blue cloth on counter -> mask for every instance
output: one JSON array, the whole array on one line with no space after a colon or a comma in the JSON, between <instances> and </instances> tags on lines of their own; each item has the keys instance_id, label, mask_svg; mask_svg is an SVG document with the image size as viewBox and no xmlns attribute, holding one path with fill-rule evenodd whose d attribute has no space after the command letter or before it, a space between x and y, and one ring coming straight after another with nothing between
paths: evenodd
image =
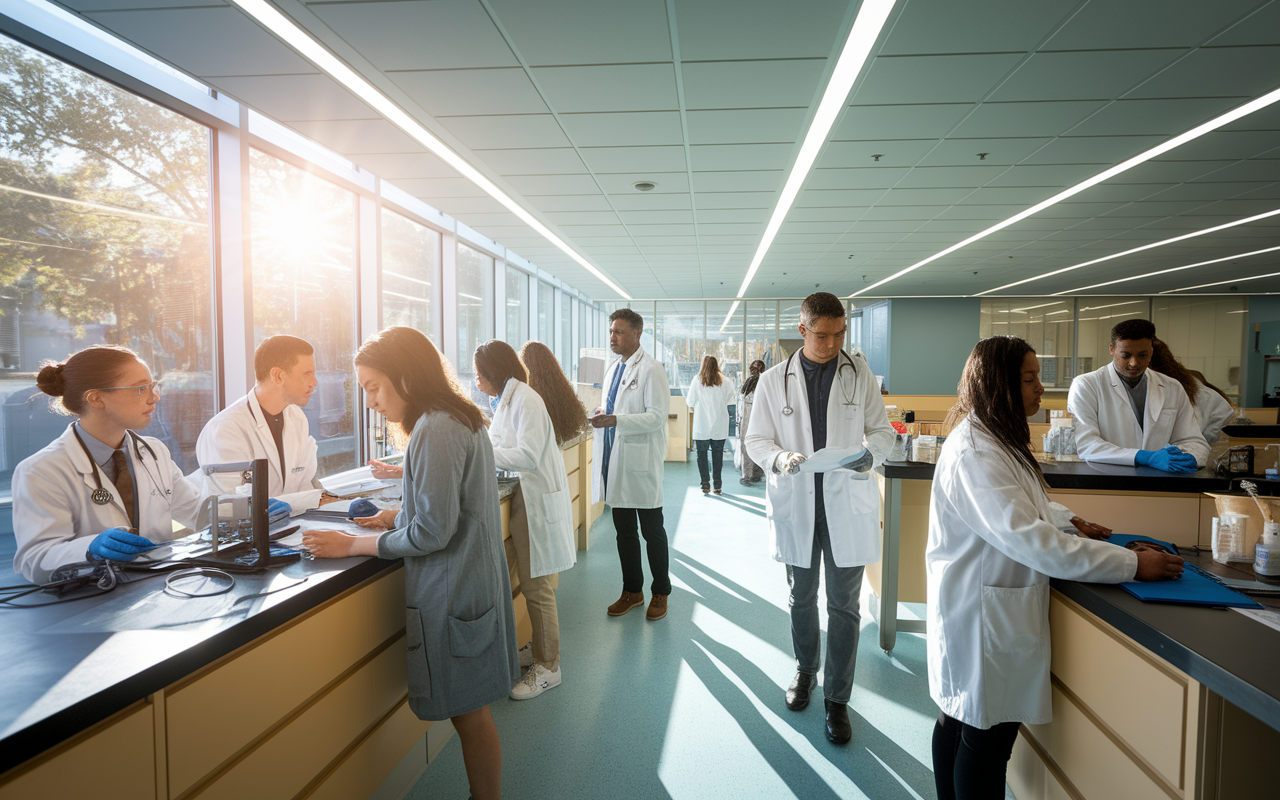
<instances>
[{"instance_id":1,"label":"blue cloth on counter","mask_svg":"<svg viewBox=\"0 0 1280 800\"><path fill-rule=\"evenodd\" d=\"M1220 583L1208 573L1187 562L1181 579L1169 581L1142 582L1132 581L1119 584L1122 589L1144 602L1160 602L1224 607L1263 608L1261 604ZM1133 541L1149 541L1165 546L1176 553L1178 548L1171 543L1145 536L1114 534L1107 541L1122 547Z\"/></svg>"},{"instance_id":2,"label":"blue cloth on counter","mask_svg":"<svg viewBox=\"0 0 1280 800\"><path fill-rule=\"evenodd\" d=\"M353 501L350 505L347 516L353 520L359 518L371 517L379 513L379 508L371 501L365 498L361 498Z\"/></svg>"}]
</instances>

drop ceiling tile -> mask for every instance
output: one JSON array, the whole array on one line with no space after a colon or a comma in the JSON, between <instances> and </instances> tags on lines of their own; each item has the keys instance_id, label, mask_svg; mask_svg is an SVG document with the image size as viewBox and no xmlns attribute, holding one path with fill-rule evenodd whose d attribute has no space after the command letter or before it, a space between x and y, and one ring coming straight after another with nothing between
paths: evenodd
<instances>
[{"instance_id":1,"label":"drop ceiling tile","mask_svg":"<svg viewBox=\"0 0 1280 800\"><path fill-rule=\"evenodd\" d=\"M517 61L480 3L463 0L413 0L409 2L367 2L348 4L314 4L307 7L381 70L402 70L483 67L518 66Z\"/></svg>"},{"instance_id":2,"label":"drop ceiling tile","mask_svg":"<svg viewBox=\"0 0 1280 800\"><path fill-rule=\"evenodd\" d=\"M1280 59L1280 45L1266 47L1227 47L1199 48L1171 67L1133 90L1127 97L1132 98L1209 97L1220 96L1249 97L1260 95L1274 88L1276 83L1274 67ZM1272 38L1273 42L1278 38L1273 31Z\"/></svg>"},{"instance_id":3,"label":"drop ceiling tile","mask_svg":"<svg viewBox=\"0 0 1280 800\"><path fill-rule=\"evenodd\" d=\"M1034 186L1061 189L1074 185L1096 174L1101 170L1095 165L1023 165L1012 167L993 179L988 185L994 187Z\"/></svg>"},{"instance_id":4,"label":"drop ceiling tile","mask_svg":"<svg viewBox=\"0 0 1280 800\"><path fill-rule=\"evenodd\" d=\"M397 180L396 185L408 191L432 204L437 206L452 216L480 214L511 214L502 204L490 197L485 196L473 197L460 196L448 197L440 197L427 192L415 192L408 186L404 186ZM420 181L406 181L402 183L414 184ZM519 221L513 215L513 221Z\"/></svg>"},{"instance_id":5,"label":"drop ceiling tile","mask_svg":"<svg viewBox=\"0 0 1280 800\"><path fill-rule=\"evenodd\" d=\"M1186 178L1190 180L1211 181L1230 181L1234 180L1251 181L1273 181L1280 180L1280 159L1259 159L1241 161L1229 164L1223 164L1217 161L1218 169L1206 170L1194 178ZM1204 166L1206 162L1188 162L1192 165ZM1194 171L1194 167L1186 171Z\"/></svg>"},{"instance_id":6,"label":"drop ceiling tile","mask_svg":"<svg viewBox=\"0 0 1280 800\"><path fill-rule=\"evenodd\" d=\"M725 172L693 172L693 185L696 192L773 192L781 189L786 174L781 171L729 171Z\"/></svg>"},{"instance_id":7,"label":"drop ceiling tile","mask_svg":"<svg viewBox=\"0 0 1280 800\"><path fill-rule=\"evenodd\" d=\"M475 229L490 226L508 226L523 222L512 213L479 213L469 212L465 214L460 213L456 214L450 212L447 206L453 203L464 203L467 198L452 198L442 203L442 210L457 218L465 224Z\"/></svg>"},{"instance_id":8,"label":"drop ceiling tile","mask_svg":"<svg viewBox=\"0 0 1280 800\"><path fill-rule=\"evenodd\" d=\"M815 207L794 207L787 213L786 222L815 222L848 221L859 219L871 209L864 207L856 207L841 206L833 208Z\"/></svg>"},{"instance_id":9,"label":"drop ceiling tile","mask_svg":"<svg viewBox=\"0 0 1280 800\"><path fill-rule=\"evenodd\" d=\"M661 0L637 0L625 3L601 3L594 0L563 0L553 3L530 3L523 0L492 0L490 5L526 61L534 66L668 61L672 58L665 3Z\"/></svg>"},{"instance_id":10,"label":"drop ceiling tile","mask_svg":"<svg viewBox=\"0 0 1280 800\"><path fill-rule=\"evenodd\" d=\"M676 235L674 236L636 236L635 241L638 246L647 253L651 251L651 248L662 246L671 246L694 247L698 244L698 237L691 235Z\"/></svg>"},{"instance_id":11,"label":"drop ceiling tile","mask_svg":"<svg viewBox=\"0 0 1280 800\"><path fill-rule=\"evenodd\" d=\"M695 195L695 206L700 212L705 209L763 209L772 208L776 201L776 192L702 192Z\"/></svg>"},{"instance_id":12,"label":"drop ceiling tile","mask_svg":"<svg viewBox=\"0 0 1280 800\"><path fill-rule=\"evenodd\" d=\"M586 174L587 169L573 148L556 148L504 149L477 150L477 156L500 175Z\"/></svg>"},{"instance_id":13,"label":"drop ceiling tile","mask_svg":"<svg viewBox=\"0 0 1280 800\"><path fill-rule=\"evenodd\" d=\"M914 188L912 189L895 189L890 191L881 202L882 204L897 205L924 205L953 204L961 201L973 190L965 188Z\"/></svg>"},{"instance_id":14,"label":"drop ceiling tile","mask_svg":"<svg viewBox=\"0 0 1280 800\"><path fill-rule=\"evenodd\" d=\"M883 200L886 196L885 190L879 189L855 190L821 190L805 189L801 193L794 204L796 208L830 207L859 207L872 205Z\"/></svg>"},{"instance_id":15,"label":"drop ceiling tile","mask_svg":"<svg viewBox=\"0 0 1280 800\"><path fill-rule=\"evenodd\" d=\"M1025 205L1008 205L986 204L981 205L965 204L944 209L937 214L935 218L940 219L973 220L1003 220L1025 209Z\"/></svg>"},{"instance_id":16,"label":"drop ceiling tile","mask_svg":"<svg viewBox=\"0 0 1280 800\"><path fill-rule=\"evenodd\" d=\"M401 179L418 178L449 178L460 177L455 171L430 153L381 153L379 154L359 154L350 156L351 160L360 166L379 176L394 176Z\"/></svg>"},{"instance_id":17,"label":"drop ceiling tile","mask_svg":"<svg viewBox=\"0 0 1280 800\"><path fill-rule=\"evenodd\" d=\"M626 228L622 225L601 225L591 226L565 225L558 226L561 232L575 241L594 236L629 236Z\"/></svg>"},{"instance_id":18,"label":"drop ceiling tile","mask_svg":"<svg viewBox=\"0 0 1280 800\"><path fill-rule=\"evenodd\" d=\"M693 111L687 113L690 144L729 144L783 142L794 142L802 135L801 127L809 113L807 109L768 109Z\"/></svg>"},{"instance_id":19,"label":"drop ceiling tile","mask_svg":"<svg viewBox=\"0 0 1280 800\"><path fill-rule=\"evenodd\" d=\"M544 212L559 211L608 211L613 209L604 194L598 194L536 196L525 195L525 199L536 208Z\"/></svg>"},{"instance_id":20,"label":"drop ceiling tile","mask_svg":"<svg viewBox=\"0 0 1280 800\"><path fill-rule=\"evenodd\" d=\"M684 62L681 68L686 109L728 109L810 107L819 95L826 63L825 59L709 62Z\"/></svg>"},{"instance_id":21,"label":"drop ceiling tile","mask_svg":"<svg viewBox=\"0 0 1280 800\"><path fill-rule=\"evenodd\" d=\"M638 182L653 182L656 186L646 194L672 194L687 193L689 189L688 172L667 172L665 173L596 173L596 178L604 190L611 195L622 194L642 194L633 185Z\"/></svg>"},{"instance_id":22,"label":"drop ceiling tile","mask_svg":"<svg viewBox=\"0 0 1280 800\"><path fill-rule=\"evenodd\" d=\"M976 187L981 186L1007 172L1010 168L1003 166L983 166L974 165L951 167L922 167L911 170L897 185L898 188L939 188Z\"/></svg>"},{"instance_id":23,"label":"drop ceiling tile","mask_svg":"<svg viewBox=\"0 0 1280 800\"><path fill-rule=\"evenodd\" d=\"M1113 178L1108 182L1119 183L1178 183L1184 181L1198 179L1214 180L1221 176L1225 175L1224 170L1233 167L1236 162L1228 161L1184 161L1152 160L1132 168ZM1235 177L1249 179L1246 174L1241 173ZM1089 167L1096 171L1097 166ZM1261 163L1259 162L1239 162L1243 163Z\"/></svg>"},{"instance_id":24,"label":"drop ceiling tile","mask_svg":"<svg viewBox=\"0 0 1280 800\"><path fill-rule=\"evenodd\" d=\"M375 153L411 153L424 151L422 147L388 122L381 119L364 120L292 121L290 127L328 148L342 154Z\"/></svg>"},{"instance_id":25,"label":"drop ceiling tile","mask_svg":"<svg viewBox=\"0 0 1280 800\"><path fill-rule=\"evenodd\" d=\"M1146 201L1144 202L1129 202L1117 205L1115 209L1106 213L1114 217L1135 216L1139 217L1152 216L1174 216L1196 210L1205 205L1203 201L1170 201L1164 202Z\"/></svg>"},{"instance_id":26,"label":"drop ceiling tile","mask_svg":"<svg viewBox=\"0 0 1280 800\"><path fill-rule=\"evenodd\" d=\"M754 236L758 239L763 232L763 226L755 222L741 223L713 223L700 218L697 225L697 232L699 236L706 235L741 235Z\"/></svg>"},{"instance_id":27,"label":"drop ceiling tile","mask_svg":"<svg viewBox=\"0 0 1280 800\"><path fill-rule=\"evenodd\" d=\"M751 245L708 245L701 248L703 252L707 254L738 255L746 255L754 253L755 248Z\"/></svg>"},{"instance_id":28,"label":"drop ceiling tile","mask_svg":"<svg viewBox=\"0 0 1280 800\"><path fill-rule=\"evenodd\" d=\"M616 245L582 245L581 250L592 257L609 256L611 261L619 263L618 256L639 256L639 250L633 245L618 246Z\"/></svg>"},{"instance_id":29,"label":"drop ceiling tile","mask_svg":"<svg viewBox=\"0 0 1280 800\"><path fill-rule=\"evenodd\" d=\"M1040 52L1035 54L993 93L991 101L1110 100L1121 96L1145 79L1156 73L1185 51L1178 49L1156 49L1152 50L1122 50L1075 52Z\"/></svg>"},{"instance_id":30,"label":"drop ceiling tile","mask_svg":"<svg viewBox=\"0 0 1280 800\"><path fill-rule=\"evenodd\" d=\"M627 226L633 237L676 235L695 235L695 228L694 224L632 224Z\"/></svg>"},{"instance_id":31,"label":"drop ceiling tile","mask_svg":"<svg viewBox=\"0 0 1280 800\"><path fill-rule=\"evenodd\" d=\"M646 258L651 258L662 256L682 256L689 257L697 255L698 249L693 243L683 245L674 245L642 244L641 249Z\"/></svg>"},{"instance_id":32,"label":"drop ceiling tile","mask_svg":"<svg viewBox=\"0 0 1280 800\"><path fill-rule=\"evenodd\" d=\"M981 100L1001 78L1016 66L1024 56L1019 53L972 55L940 55L875 58L859 89L848 102L858 105L959 103L972 103Z\"/></svg>"},{"instance_id":33,"label":"drop ceiling tile","mask_svg":"<svg viewBox=\"0 0 1280 800\"><path fill-rule=\"evenodd\" d=\"M1054 139L1041 149L1026 158L1023 163L1032 164L1096 164L1103 168L1119 163L1152 147L1165 140L1163 136L1072 136Z\"/></svg>"},{"instance_id":34,"label":"drop ceiling tile","mask_svg":"<svg viewBox=\"0 0 1280 800\"><path fill-rule=\"evenodd\" d=\"M689 151L694 171L750 170L788 169L793 162L795 147L793 143L775 144L699 145L692 146Z\"/></svg>"},{"instance_id":35,"label":"drop ceiling tile","mask_svg":"<svg viewBox=\"0 0 1280 800\"><path fill-rule=\"evenodd\" d=\"M779 233L802 235L821 235L825 236L836 235L842 235L848 231L852 220L840 220L836 221L819 222L791 221L785 222L781 227Z\"/></svg>"},{"instance_id":36,"label":"drop ceiling tile","mask_svg":"<svg viewBox=\"0 0 1280 800\"><path fill-rule=\"evenodd\" d=\"M610 247L621 248L629 248L635 251L635 243L632 237L628 236L594 236L592 237L582 237L579 242L584 248Z\"/></svg>"},{"instance_id":37,"label":"drop ceiling tile","mask_svg":"<svg viewBox=\"0 0 1280 800\"><path fill-rule=\"evenodd\" d=\"M700 234L697 238L699 242L704 242L710 244L749 244L754 245L758 244L759 239L758 235L743 234L729 235L720 235Z\"/></svg>"},{"instance_id":38,"label":"drop ceiling tile","mask_svg":"<svg viewBox=\"0 0 1280 800\"><path fill-rule=\"evenodd\" d=\"M698 209L698 221L699 227L706 223L763 223L768 217L769 209L732 208L734 209Z\"/></svg>"},{"instance_id":39,"label":"drop ceiling tile","mask_svg":"<svg viewBox=\"0 0 1280 800\"><path fill-rule=\"evenodd\" d=\"M1175 135L1201 124L1239 104L1242 98L1195 98L1185 99L1119 100L1070 129L1069 134L1082 136L1101 135Z\"/></svg>"},{"instance_id":40,"label":"drop ceiling tile","mask_svg":"<svg viewBox=\"0 0 1280 800\"><path fill-rule=\"evenodd\" d=\"M142 9L221 5L226 4L221 0L155 0L69 0L60 4L78 12L109 11L124 9Z\"/></svg>"},{"instance_id":41,"label":"drop ceiling tile","mask_svg":"<svg viewBox=\"0 0 1280 800\"><path fill-rule=\"evenodd\" d=\"M678 110L679 106L673 64L613 64L586 66L552 67L534 69L533 74L551 106L558 113L593 112L656 111Z\"/></svg>"},{"instance_id":42,"label":"drop ceiling tile","mask_svg":"<svg viewBox=\"0 0 1280 800\"><path fill-rule=\"evenodd\" d=\"M588 166L597 173L650 173L680 171L686 168L684 146L661 146L659 147L626 147L584 148L580 151Z\"/></svg>"},{"instance_id":43,"label":"drop ceiling tile","mask_svg":"<svg viewBox=\"0 0 1280 800\"><path fill-rule=\"evenodd\" d=\"M91 19L122 38L194 75L201 76L231 76L317 73L316 68L296 54L237 9L230 7L206 8L137 10L85 14Z\"/></svg>"},{"instance_id":44,"label":"drop ceiling tile","mask_svg":"<svg viewBox=\"0 0 1280 800\"><path fill-rule=\"evenodd\" d=\"M681 145L684 141L679 112L636 112L632 113L562 114L559 118L566 132L578 147L612 147L650 145Z\"/></svg>"},{"instance_id":45,"label":"drop ceiling tile","mask_svg":"<svg viewBox=\"0 0 1280 800\"><path fill-rule=\"evenodd\" d=\"M546 114L549 110L522 68L502 69L431 70L388 73L388 77L430 114L437 117L506 114Z\"/></svg>"},{"instance_id":46,"label":"drop ceiling tile","mask_svg":"<svg viewBox=\"0 0 1280 800\"><path fill-rule=\"evenodd\" d=\"M1265 45L1274 44L1276 40L1276 31L1280 29L1280 6L1270 4L1256 13L1237 22L1223 34L1213 39L1209 43L1211 47L1250 45Z\"/></svg>"},{"instance_id":47,"label":"drop ceiling tile","mask_svg":"<svg viewBox=\"0 0 1280 800\"><path fill-rule=\"evenodd\" d=\"M278 120L370 119L378 116L369 106L357 99L327 76L314 74L307 75L228 76L216 78L208 81L220 91Z\"/></svg>"},{"instance_id":48,"label":"drop ceiling tile","mask_svg":"<svg viewBox=\"0 0 1280 800\"><path fill-rule=\"evenodd\" d=\"M387 182L419 198L439 198L442 203L444 198L489 198L486 193L469 180L460 177L450 178L390 179ZM500 211L505 209L499 204L497 208L488 210ZM428 200L432 205L436 205L435 200Z\"/></svg>"},{"instance_id":49,"label":"drop ceiling tile","mask_svg":"<svg viewBox=\"0 0 1280 800\"><path fill-rule=\"evenodd\" d=\"M693 223L693 211L687 210L639 210L619 211L618 215L624 224L656 224Z\"/></svg>"},{"instance_id":50,"label":"drop ceiling tile","mask_svg":"<svg viewBox=\"0 0 1280 800\"><path fill-rule=\"evenodd\" d=\"M920 162L920 166L1011 165L1018 163L1053 139L1045 137L1030 138L946 139L939 142Z\"/></svg>"},{"instance_id":51,"label":"drop ceiling tile","mask_svg":"<svg viewBox=\"0 0 1280 800\"><path fill-rule=\"evenodd\" d=\"M553 116L548 115L504 115L453 117L443 119L439 122L455 135L470 149L561 148L571 145Z\"/></svg>"},{"instance_id":52,"label":"drop ceiling tile","mask_svg":"<svg viewBox=\"0 0 1280 800\"><path fill-rule=\"evenodd\" d=\"M1003 136L1022 137L1057 136L1070 130L1086 117L1101 108L1105 103L1089 101L1057 102L983 103L954 130L953 136L969 138ZM1102 130L1098 133L1128 133L1124 131Z\"/></svg>"},{"instance_id":53,"label":"drop ceiling tile","mask_svg":"<svg viewBox=\"0 0 1280 800\"><path fill-rule=\"evenodd\" d=\"M610 199L616 209L620 211L647 210L677 210L688 209L692 207L690 195L686 193L682 194L667 193L663 194L653 193L638 193L631 189L630 193L611 195Z\"/></svg>"},{"instance_id":54,"label":"drop ceiling tile","mask_svg":"<svg viewBox=\"0 0 1280 800\"><path fill-rule=\"evenodd\" d=\"M874 167L905 167L914 166L938 143L937 139L921 140L873 141L828 141L816 164L817 168L827 169Z\"/></svg>"},{"instance_id":55,"label":"drop ceiling tile","mask_svg":"<svg viewBox=\"0 0 1280 800\"><path fill-rule=\"evenodd\" d=\"M937 139L949 133L959 120L974 107L970 103L956 104L853 106L847 108L831 136L832 141L862 140ZM992 135L1021 135L1015 132L1001 132ZM885 150L886 155L892 154L893 150Z\"/></svg>"},{"instance_id":56,"label":"drop ceiling tile","mask_svg":"<svg viewBox=\"0 0 1280 800\"><path fill-rule=\"evenodd\" d=\"M889 204L885 203L861 211L861 216L856 218L867 220L924 220L931 219L947 211L948 205L931 205L907 203L901 204ZM794 209L792 214L796 213L800 209Z\"/></svg>"},{"instance_id":57,"label":"drop ceiling tile","mask_svg":"<svg viewBox=\"0 0 1280 800\"><path fill-rule=\"evenodd\" d=\"M684 61L777 58L826 58L831 56L848 7L842 0L808 0L803 3L784 4L763 0L702 0L696 3L681 3L676 7L681 56Z\"/></svg>"},{"instance_id":58,"label":"drop ceiling tile","mask_svg":"<svg viewBox=\"0 0 1280 800\"><path fill-rule=\"evenodd\" d=\"M594 194L599 192L599 188L590 175L535 175L533 176L511 176L507 178L508 183L520 193L526 195L571 195Z\"/></svg>"},{"instance_id":59,"label":"drop ceiling tile","mask_svg":"<svg viewBox=\"0 0 1280 800\"><path fill-rule=\"evenodd\" d=\"M1162 156L1161 159L1195 160L1243 159L1265 156L1270 157L1280 156L1280 140L1274 132L1262 130L1218 130L1191 141Z\"/></svg>"},{"instance_id":60,"label":"drop ceiling tile","mask_svg":"<svg viewBox=\"0 0 1280 800\"><path fill-rule=\"evenodd\" d=\"M863 167L851 169L816 169L811 172L804 184L805 188L818 190L829 189L886 189L895 185L907 175L909 170L903 167Z\"/></svg>"},{"instance_id":61,"label":"drop ceiling tile","mask_svg":"<svg viewBox=\"0 0 1280 800\"><path fill-rule=\"evenodd\" d=\"M600 211L596 212L547 212L544 216L550 221L558 226L569 225L613 225L619 222L618 215L612 211Z\"/></svg>"},{"instance_id":62,"label":"drop ceiling tile","mask_svg":"<svg viewBox=\"0 0 1280 800\"><path fill-rule=\"evenodd\" d=\"M1175 13L1161 13L1144 0L1111 0L1104 4L1088 4L1076 14L1049 40L1044 49L1071 50L1173 47L1191 47L1197 45L1211 32L1221 29L1258 4L1250 0L1225 0L1213 3L1180 5Z\"/></svg>"}]
</instances>

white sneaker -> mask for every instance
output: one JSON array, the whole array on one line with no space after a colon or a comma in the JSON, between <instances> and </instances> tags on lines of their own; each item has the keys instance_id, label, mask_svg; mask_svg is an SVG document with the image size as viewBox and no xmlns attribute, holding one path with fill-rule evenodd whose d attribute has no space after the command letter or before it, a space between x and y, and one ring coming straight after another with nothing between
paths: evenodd
<instances>
[{"instance_id":1,"label":"white sneaker","mask_svg":"<svg viewBox=\"0 0 1280 800\"><path fill-rule=\"evenodd\" d=\"M533 666L534 660L532 649L532 641L520 648L518 652L519 660L519 667L526 668Z\"/></svg>"},{"instance_id":2,"label":"white sneaker","mask_svg":"<svg viewBox=\"0 0 1280 800\"><path fill-rule=\"evenodd\" d=\"M538 696L544 692L561 684L561 671L558 666L553 672L540 664L535 664L530 667L525 675L513 688L510 693L510 697L515 700L527 700Z\"/></svg>"}]
</instances>

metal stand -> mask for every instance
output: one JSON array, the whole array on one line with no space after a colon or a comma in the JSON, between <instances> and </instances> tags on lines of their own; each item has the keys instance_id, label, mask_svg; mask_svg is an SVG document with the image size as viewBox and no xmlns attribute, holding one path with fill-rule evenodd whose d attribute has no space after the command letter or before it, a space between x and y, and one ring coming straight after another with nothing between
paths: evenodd
<instances>
[{"instance_id":1,"label":"metal stand","mask_svg":"<svg viewBox=\"0 0 1280 800\"><path fill-rule=\"evenodd\" d=\"M877 615L880 632L880 645L886 654L890 654L896 643L897 631L919 633L926 633L926 622L921 620L897 618L901 511L901 479L885 477L881 577L881 595L878 599Z\"/></svg>"},{"instance_id":2,"label":"metal stand","mask_svg":"<svg viewBox=\"0 0 1280 800\"><path fill-rule=\"evenodd\" d=\"M250 505L250 516L253 542L251 547L257 557L246 566L264 568L292 563L300 559L300 554L272 556L270 552L268 509L268 475L269 463L266 459L202 466L202 471L207 475L218 473L247 473L251 484ZM211 518L211 532L214 553L218 553L217 532L219 521L217 498L214 497ZM222 551L219 555L237 555L248 549L241 544Z\"/></svg>"}]
</instances>

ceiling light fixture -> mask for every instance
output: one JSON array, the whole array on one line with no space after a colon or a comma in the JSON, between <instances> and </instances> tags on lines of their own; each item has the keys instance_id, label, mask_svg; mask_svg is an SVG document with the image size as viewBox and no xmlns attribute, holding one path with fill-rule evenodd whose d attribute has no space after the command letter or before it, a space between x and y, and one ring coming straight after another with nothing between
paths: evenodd
<instances>
[{"instance_id":1,"label":"ceiling light fixture","mask_svg":"<svg viewBox=\"0 0 1280 800\"><path fill-rule=\"evenodd\" d=\"M1221 281L1159 292L1159 294L1168 294L1228 284L1233 284L1248 281L1280 276L1280 272L1275 272L1266 274L1242 278Z\"/></svg>"},{"instance_id":2,"label":"ceiling light fixture","mask_svg":"<svg viewBox=\"0 0 1280 800\"><path fill-rule=\"evenodd\" d=\"M1220 263L1267 253L1280 250L1280 246L1272 247L1195 263L1151 272L1127 277L1057 293L1055 295L1075 294L1087 290L1140 279L1153 277L1183 270Z\"/></svg>"},{"instance_id":3,"label":"ceiling light fixture","mask_svg":"<svg viewBox=\"0 0 1280 800\"><path fill-rule=\"evenodd\" d=\"M628 301L632 299L623 289L553 232L527 210L366 79L316 40L297 23L264 0L230 0L239 8L311 62L323 72L379 112L386 119L500 203L572 259Z\"/></svg>"},{"instance_id":4,"label":"ceiling light fixture","mask_svg":"<svg viewBox=\"0 0 1280 800\"><path fill-rule=\"evenodd\" d=\"M798 154L732 306L721 327L721 332L727 326L769 249L847 100L890 13L897 0L863 0Z\"/></svg>"},{"instance_id":5,"label":"ceiling light fixture","mask_svg":"<svg viewBox=\"0 0 1280 800\"><path fill-rule=\"evenodd\" d=\"M902 276L999 231L1122 173L1254 112L1280 101L1280 89L1276 89L1229 111L1087 179L986 229L850 295L855 297Z\"/></svg>"}]
</instances>

